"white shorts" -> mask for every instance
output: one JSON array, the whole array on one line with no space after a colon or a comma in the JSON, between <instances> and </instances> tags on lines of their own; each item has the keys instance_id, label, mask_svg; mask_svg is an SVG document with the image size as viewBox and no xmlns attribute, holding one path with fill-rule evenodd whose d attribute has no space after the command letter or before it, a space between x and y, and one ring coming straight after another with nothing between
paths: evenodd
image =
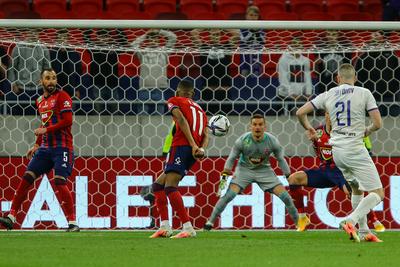
<instances>
[{"instance_id":1,"label":"white shorts","mask_svg":"<svg viewBox=\"0 0 400 267\"><path fill-rule=\"evenodd\" d=\"M332 151L334 161L337 167L341 170L343 174L346 179L354 179L358 182L360 190L369 192L383 187L378 172L374 163L369 155L367 150L364 146L348 148L345 149L343 148L333 146Z\"/></svg>"}]
</instances>

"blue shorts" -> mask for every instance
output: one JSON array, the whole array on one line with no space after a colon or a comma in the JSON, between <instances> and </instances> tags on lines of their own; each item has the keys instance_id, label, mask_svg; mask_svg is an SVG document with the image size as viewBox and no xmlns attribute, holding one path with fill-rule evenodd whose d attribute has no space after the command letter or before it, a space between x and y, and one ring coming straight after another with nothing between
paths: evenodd
<instances>
[{"instance_id":1,"label":"blue shorts","mask_svg":"<svg viewBox=\"0 0 400 267\"><path fill-rule=\"evenodd\" d=\"M305 171L308 177L308 181L307 185L308 187L317 188L332 188L338 185L339 189L343 190L343 186L347 183L341 171L336 166L332 168L330 167L322 167L306 170Z\"/></svg>"},{"instance_id":2,"label":"blue shorts","mask_svg":"<svg viewBox=\"0 0 400 267\"><path fill-rule=\"evenodd\" d=\"M187 173L188 171L193 165L196 161L192 155L192 150L191 146L174 146L176 147L171 147L166 159L166 163L164 169L164 173L174 172L179 173L183 178Z\"/></svg>"},{"instance_id":3,"label":"blue shorts","mask_svg":"<svg viewBox=\"0 0 400 267\"><path fill-rule=\"evenodd\" d=\"M55 174L57 176L61 176L67 178L71 175L73 167L74 161L74 153L67 148L48 148L40 147L35 153L32 159L28 164L27 171L30 171L36 174L37 177L43 174L47 173L54 168Z\"/></svg>"}]
</instances>

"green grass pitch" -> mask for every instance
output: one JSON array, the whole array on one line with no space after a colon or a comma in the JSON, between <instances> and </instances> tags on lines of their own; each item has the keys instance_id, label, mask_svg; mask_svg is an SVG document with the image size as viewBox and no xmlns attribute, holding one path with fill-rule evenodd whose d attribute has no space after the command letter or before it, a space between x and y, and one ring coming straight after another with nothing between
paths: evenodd
<instances>
[{"instance_id":1,"label":"green grass pitch","mask_svg":"<svg viewBox=\"0 0 400 267\"><path fill-rule=\"evenodd\" d=\"M279 267L302 266L312 267L329 266L341 267L348 266L379 266L390 267L400 266L400 232L390 231L378 235L385 243L354 243L349 240L343 231L308 231L301 233L293 231L267 231L226 231L198 232L197 238L185 239L149 239L150 232L124 231L85 231L78 233L69 233L54 231L16 231L0 231L0 266L27 266L31 267L64 266L72 267L83 266L87 267L94 266L128 266L132 267L141 266L200 266L204 267L213 266L275 266Z\"/></svg>"}]
</instances>

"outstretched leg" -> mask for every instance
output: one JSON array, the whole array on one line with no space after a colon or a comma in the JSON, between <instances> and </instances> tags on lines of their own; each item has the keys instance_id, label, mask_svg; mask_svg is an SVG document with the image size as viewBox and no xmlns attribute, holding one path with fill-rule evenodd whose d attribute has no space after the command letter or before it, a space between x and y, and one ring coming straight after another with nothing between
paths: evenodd
<instances>
[{"instance_id":1,"label":"outstretched leg","mask_svg":"<svg viewBox=\"0 0 400 267\"><path fill-rule=\"evenodd\" d=\"M219 199L216 205L213 210L211 215L204 226L204 230L208 231L211 230L216 220L224 210L229 202L232 201L241 190L241 189L238 185L234 184L230 184L230 185L227 191L224 196Z\"/></svg>"},{"instance_id":2,"label":"outstretched leg","mask_svg":"<svg viewBox=\"0 0 400 267\"><path fill-rule=\"evenodd\" d=\"M26 171L21 180L12 201L11 208L11 209L8 216L1 218L0 217L0 222L3 226L9 230L13 229L13 224L15 223L16 219L17 212L18 212L30 189L34 181L37 177L36 174L30 171Z\"/></svg>"}]
</instances>

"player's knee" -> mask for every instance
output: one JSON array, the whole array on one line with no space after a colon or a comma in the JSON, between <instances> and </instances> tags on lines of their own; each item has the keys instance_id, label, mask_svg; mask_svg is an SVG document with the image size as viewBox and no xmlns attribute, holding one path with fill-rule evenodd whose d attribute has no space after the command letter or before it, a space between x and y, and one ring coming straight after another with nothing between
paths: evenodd
<instances>
[{"instance_id":1,"label":"player's knee","mask_svg":"<svg viewBox=\"0 0 400 267\"><path fill-rule=\"evenodd\" d=\"M55 184L56 186L61 185L66 185L67 183L67 181L65 177L60 176L56 176L55 179Z\"/></svg>"},{"instance_id":2,"label":"player's knee","mask_svg":"<svg viewBox=\"0 0 400 267\"><path fill-rule=\"evenodd\" d=\"M236 194L240 193L241 189L240 186L239 186L236 184L231 183L228 190L230 190L236 193Z\"/></svg>"},{"instance_id":3,"label":"player's knee","mask_svg":"<svg viewBox=\"0 0 400 267\"><path fill-rule=\"evenodd\" d=\"M160 184L156 182L152 184L152 191L155 192L161 191L164 190L164 185Z\"/></svg>"},{"instance_id":4,"label":"player's knee","mask_svg":"<svg viewBox=\"0 0 400 267\"><path fill-rule=\"evenodd\" d=\"M382 201L384 198L384 192L383 188L381 188L371 191L372 192L376 193L380 198Z\"/></svg>"},{"instance_id":5,"label":"player's knee","mask_svg":"<svg viewBox=\"0 0 400 267\"><path fill-rule=\"evenodd\" d=\"M33 184L34 180L37 178L36 174L30 171L26 171L28 172L25 172L22 178L28 182L28 183Z\"/></svg>"},{"instance_id":6,"label":"player's knee","mask_svg":"<svg viewBox=\"0 0 400 267\"><path fill-rule=\"evenodd\" d=\"M306 177L307 177L305 173L303 172L298 172L291 174L288 179L288 181L290 185L306 185Z\"/></svg>"}]
</instances>

